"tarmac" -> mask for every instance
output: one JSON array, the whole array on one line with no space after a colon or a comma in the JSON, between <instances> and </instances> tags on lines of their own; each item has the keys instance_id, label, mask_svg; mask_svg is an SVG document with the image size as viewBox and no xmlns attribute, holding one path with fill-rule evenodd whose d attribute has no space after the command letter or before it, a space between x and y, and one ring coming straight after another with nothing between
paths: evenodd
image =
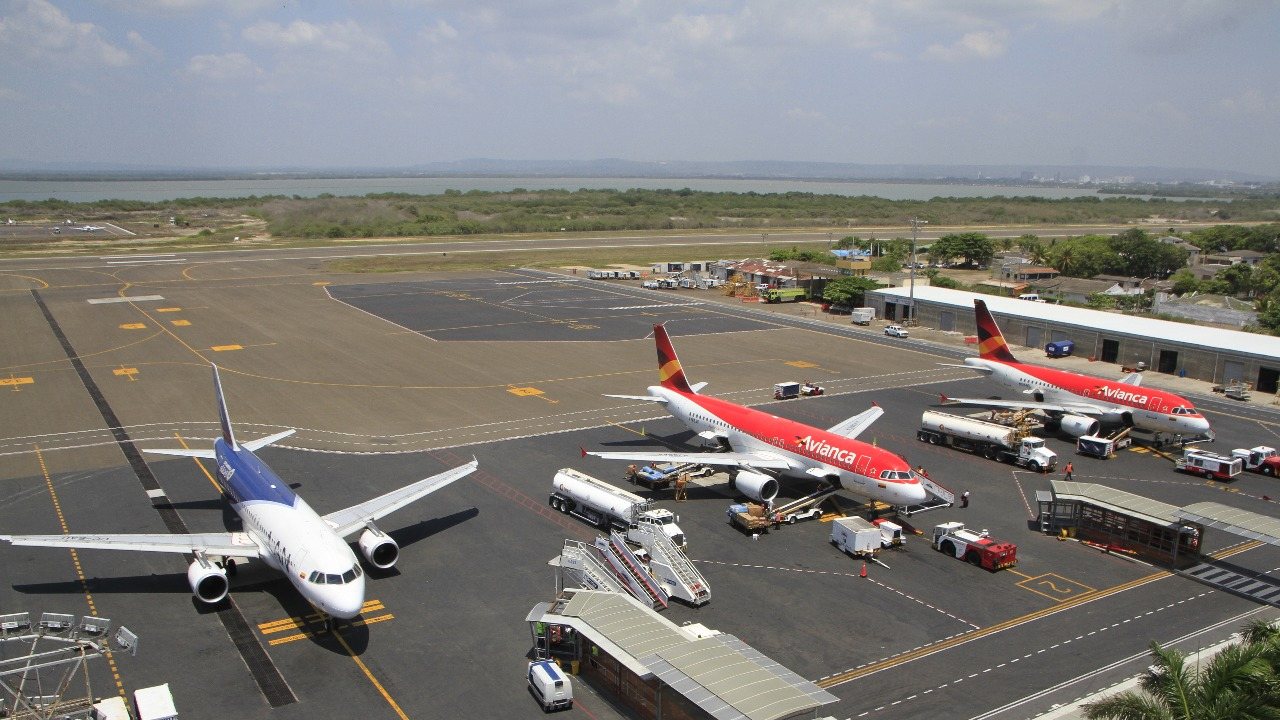
<instances>
[{"instance_id":1,"label":"tarmac","mask_svg":"<svg viewBox=\"0 0 1280 720\"><path fill-rule=\"evenodd\" d=\"M121 447L205 446L218 431L207 362L218 362L236 430L245 438L296 426L299 433L260 455L322 514L477 457L480 471L380 522L404 547L394 571L370 574L369 602L359 621L328 633L287 583L262 565L243 566L226 607L204 608L190 598L183 559L174 556L0 546L0 613L27 610L99 615L139 633L140 652L94 666L96 694L169 682L183 717L536 717L542 714L523 686L523 666L531 644L525 613L556 590L550 561L566 538L589 541L595 530L546 506L551 476L566 465L621 485L624 465L580 456L578 448L689 447L689 433L650 404L607 398L606 393L638 394L656 379L650 326L666 321L690 380L710 382L706 392L826 428L878 402L887 412L863 437L898 452L948 487L972 492L972 506L912 516L918 530L957 518L1019 545L1019 566L993 574L943 556L918 535L860 577L860 566L831 547L827 522L812 520L752 538L724 522L732 492L714 475L675 504L666 490L653 497L678 513L694 559L712 587L712 603L697 609L673 604L666 616L729 632L842 699L822 712L837 717L1031 718L1143 671L1149 640L1190 649L1220 641L1252 618L1275 618L1276 610L1126 558L1035 532L1034 495L1050 478L914 440L919 414L942 394L989 392L985 381L946 364L973 352L961 339L917 328L903 341L805 306L745 303L707 291L658 291L537 271L342 277L304 260L246 264L134 266L109 273L71 267L26 279L0 274L0 304L14 339L0 349L0 454L0 533L166 532L177 519L193 533L235 528L200 462L144 456L142 468ZM1051 439L1050 448L1075 461L1077 477L1179 505L1209 499L1275 516L1272 480L1249 473L1225 485L1175 473L1167 457L1128 451L1109 461L1074 457L1067 441ZM1275 443L1278 414L1263 397L1240 403L1191 385L1184 390L1213 420L1221 449ZM1280 567L1280 550L1211 531L1204 546L1261 575ZM606 696L579 683L579 702L567 716L629 717ZM772 402L773 383L809 379L827 388L823 397ZM1148 373L1150 384L1192 382ZM157 296L162 299L93 303L88 300ZM1068 358L1101 375L1107 366Z\"/></svg>"}]
</instances>

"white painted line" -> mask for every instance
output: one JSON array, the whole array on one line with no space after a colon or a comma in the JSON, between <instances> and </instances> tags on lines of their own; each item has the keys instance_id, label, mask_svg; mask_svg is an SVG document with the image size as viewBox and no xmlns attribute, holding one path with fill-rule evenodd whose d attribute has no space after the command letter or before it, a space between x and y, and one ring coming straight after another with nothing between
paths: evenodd
<instances>
[{"instance_id":1,"label":"white painted line","mask_svg":"<svg viewBox=\"0 0 1280 720\"><path fill-rule=\"evenodd\" d=\"M128 260L111 260L107 261L106 265L125 265L146 264L167 263L184 262L184 258L169 258L167 259L150 259Z\"/></svg>"},{"instance_id":2,"label":"white painted line","mask_svg":"<svg viewBox=\"0 0 1280 720\"><path fill-rule=\"evenodd\" d=\"M114 256L100 256L99 259L104 260L130 259L139 258L149 258L172 257L176 257L176 254L172 253L168 253L166 254L143 254Z\"/></svg>"},{"instance_id":3,"label":"white painted line","mask_svg":"<svg viewBox=\"0 0 1280 720\"><path fill-rule=\"evenodd\" d=\"M155 499L162 498L166 497L166 492L162 489L155 489L151 490L147 490L146 493L149 498L154 500Z\"/></svg>"},{"instance_id":4,"label":"white painted line","mask_svg":"<svg viewBox=\"0 0 1280 720\"><path fill-rule=\"evenodd\" d=\"M94 298L86 300L90 304L102 304L132 302L161 301L165 298L160 295L146 295L144 296L119 296L104 298Z\"/></svg>"}]
</instances>

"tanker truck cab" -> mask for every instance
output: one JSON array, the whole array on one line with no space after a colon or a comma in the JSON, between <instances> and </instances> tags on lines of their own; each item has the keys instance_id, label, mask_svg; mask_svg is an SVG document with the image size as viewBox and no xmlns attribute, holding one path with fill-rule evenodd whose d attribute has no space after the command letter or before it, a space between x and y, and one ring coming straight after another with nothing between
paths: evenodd
<instances>
[{"instance_id":1,"label":"tanker truck cab","mask_svg":"<svg viewBox=\"0 0 1280 720\"><path fill-rule=\"evenodd\" d=\"M667 509L656 508L645 511L641 517L661 526L664 534L677 546L681 548L686 547L685 534L677 523L679 518Z\"/></svg>"},{"instance_id":2,"label":"tanker truck cab","mask_svg":"<svg viewBox=\"0 0 1280 720\"><path fill-rule=\"evenodd\" d=\"M527 681L530 691L539 702L545 712L571 708L574 702L571 679L551 661L542 660L529 663Z\"/></svg>"}]
</instances>

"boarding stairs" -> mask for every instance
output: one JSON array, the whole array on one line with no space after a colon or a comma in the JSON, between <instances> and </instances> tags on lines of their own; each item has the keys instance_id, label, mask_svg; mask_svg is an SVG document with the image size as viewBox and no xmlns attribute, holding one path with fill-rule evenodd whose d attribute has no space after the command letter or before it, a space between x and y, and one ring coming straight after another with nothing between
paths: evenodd
<instances>
[{"instance_id":1,"label":"boarding stairs","mask_svg":"<svg viewBox=\"0 0 1280 720\"><path fill-rule=\"evenodd\" d=\"M625 539L615 531L607 538L597 536L595 546L604 560L612 567L615 577L626 585L630 594L657 609L665 609L668 605L668 595L654 580L642 566L639 560L626 544Z\"/></svg>"},{"instance_id":2,"label":"boarding stairs","mask_svg":"<svg viewBox=\"0 0 1280 720\"><path fill-rule=\"evenodd\" d=\"M944 507L950 507L954 505L956 497L954 492L943 486L923 476L918 476L922 485L932 497L917 505L901 506L896 507L898 515L909 516L917 513Z\"/></svg>"},{"instance_id":3,"label":"boarding stairs","mask_svg":"<svg viewBox=\"0 0 1280 720\"><path fill-rule=\"evenodd\" d=\"M604 564L594 546L575 540L565 540L560 559L560 567L568 571L569 578L577 585L584 588L622 593L630 593L629 589L617 579L612 570Z\"/></svg>"},{"instance_id":4,"label":"boarding stairs","mask_svg":"<svg viewBox=\"0 0 1280 720\"><path fill-rule=\"evenodd\" d=\"M697 607L710 601L709 585L685 554L666 534L662 524L642 519L636 527L629 531L629 537L640 544L649 553L651 570L669 596L683 600Z\"/></svg>"}]
</instances>

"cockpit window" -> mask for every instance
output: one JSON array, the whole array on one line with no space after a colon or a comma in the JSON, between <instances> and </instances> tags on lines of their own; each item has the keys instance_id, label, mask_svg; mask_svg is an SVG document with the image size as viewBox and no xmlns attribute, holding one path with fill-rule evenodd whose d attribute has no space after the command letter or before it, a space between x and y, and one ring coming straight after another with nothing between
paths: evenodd
<instances>
[{"instance_id":1,"label":"cockpit window","mask_svg":"<svg viewBox=\"0 0 1280 720\"><path fill-rule=\"evenodd\" d=\"M1195 408L1190 408L1183 406L1178 406L1173 409L1173 414L1178 415L1192 415L1196 414Z\"/></svg>"},{"instance_id":2,"label":"cockpit window","mask_svg":"<svg viewBox=\"0 0 1280 720\"><path fill-rule=\"evenodd\" d=\"M356 572L354 568L347 571L342 575L342 579L344 583L348 583L354 580L356 576Z\"/></svg>"},{"instance_id":3,"label":"cockpit window","mask_svg":"<svg viewBox=\"0 0 1280 720\"><path fill-rule=\"evenodd\" d=\"M330 584L336 585L349 583L362 576L363 572L358 562L344 573L339 574L325 573L314 571L308 576L308 581L312 583L321 585Z\"/></svg>"}]
</instances>

